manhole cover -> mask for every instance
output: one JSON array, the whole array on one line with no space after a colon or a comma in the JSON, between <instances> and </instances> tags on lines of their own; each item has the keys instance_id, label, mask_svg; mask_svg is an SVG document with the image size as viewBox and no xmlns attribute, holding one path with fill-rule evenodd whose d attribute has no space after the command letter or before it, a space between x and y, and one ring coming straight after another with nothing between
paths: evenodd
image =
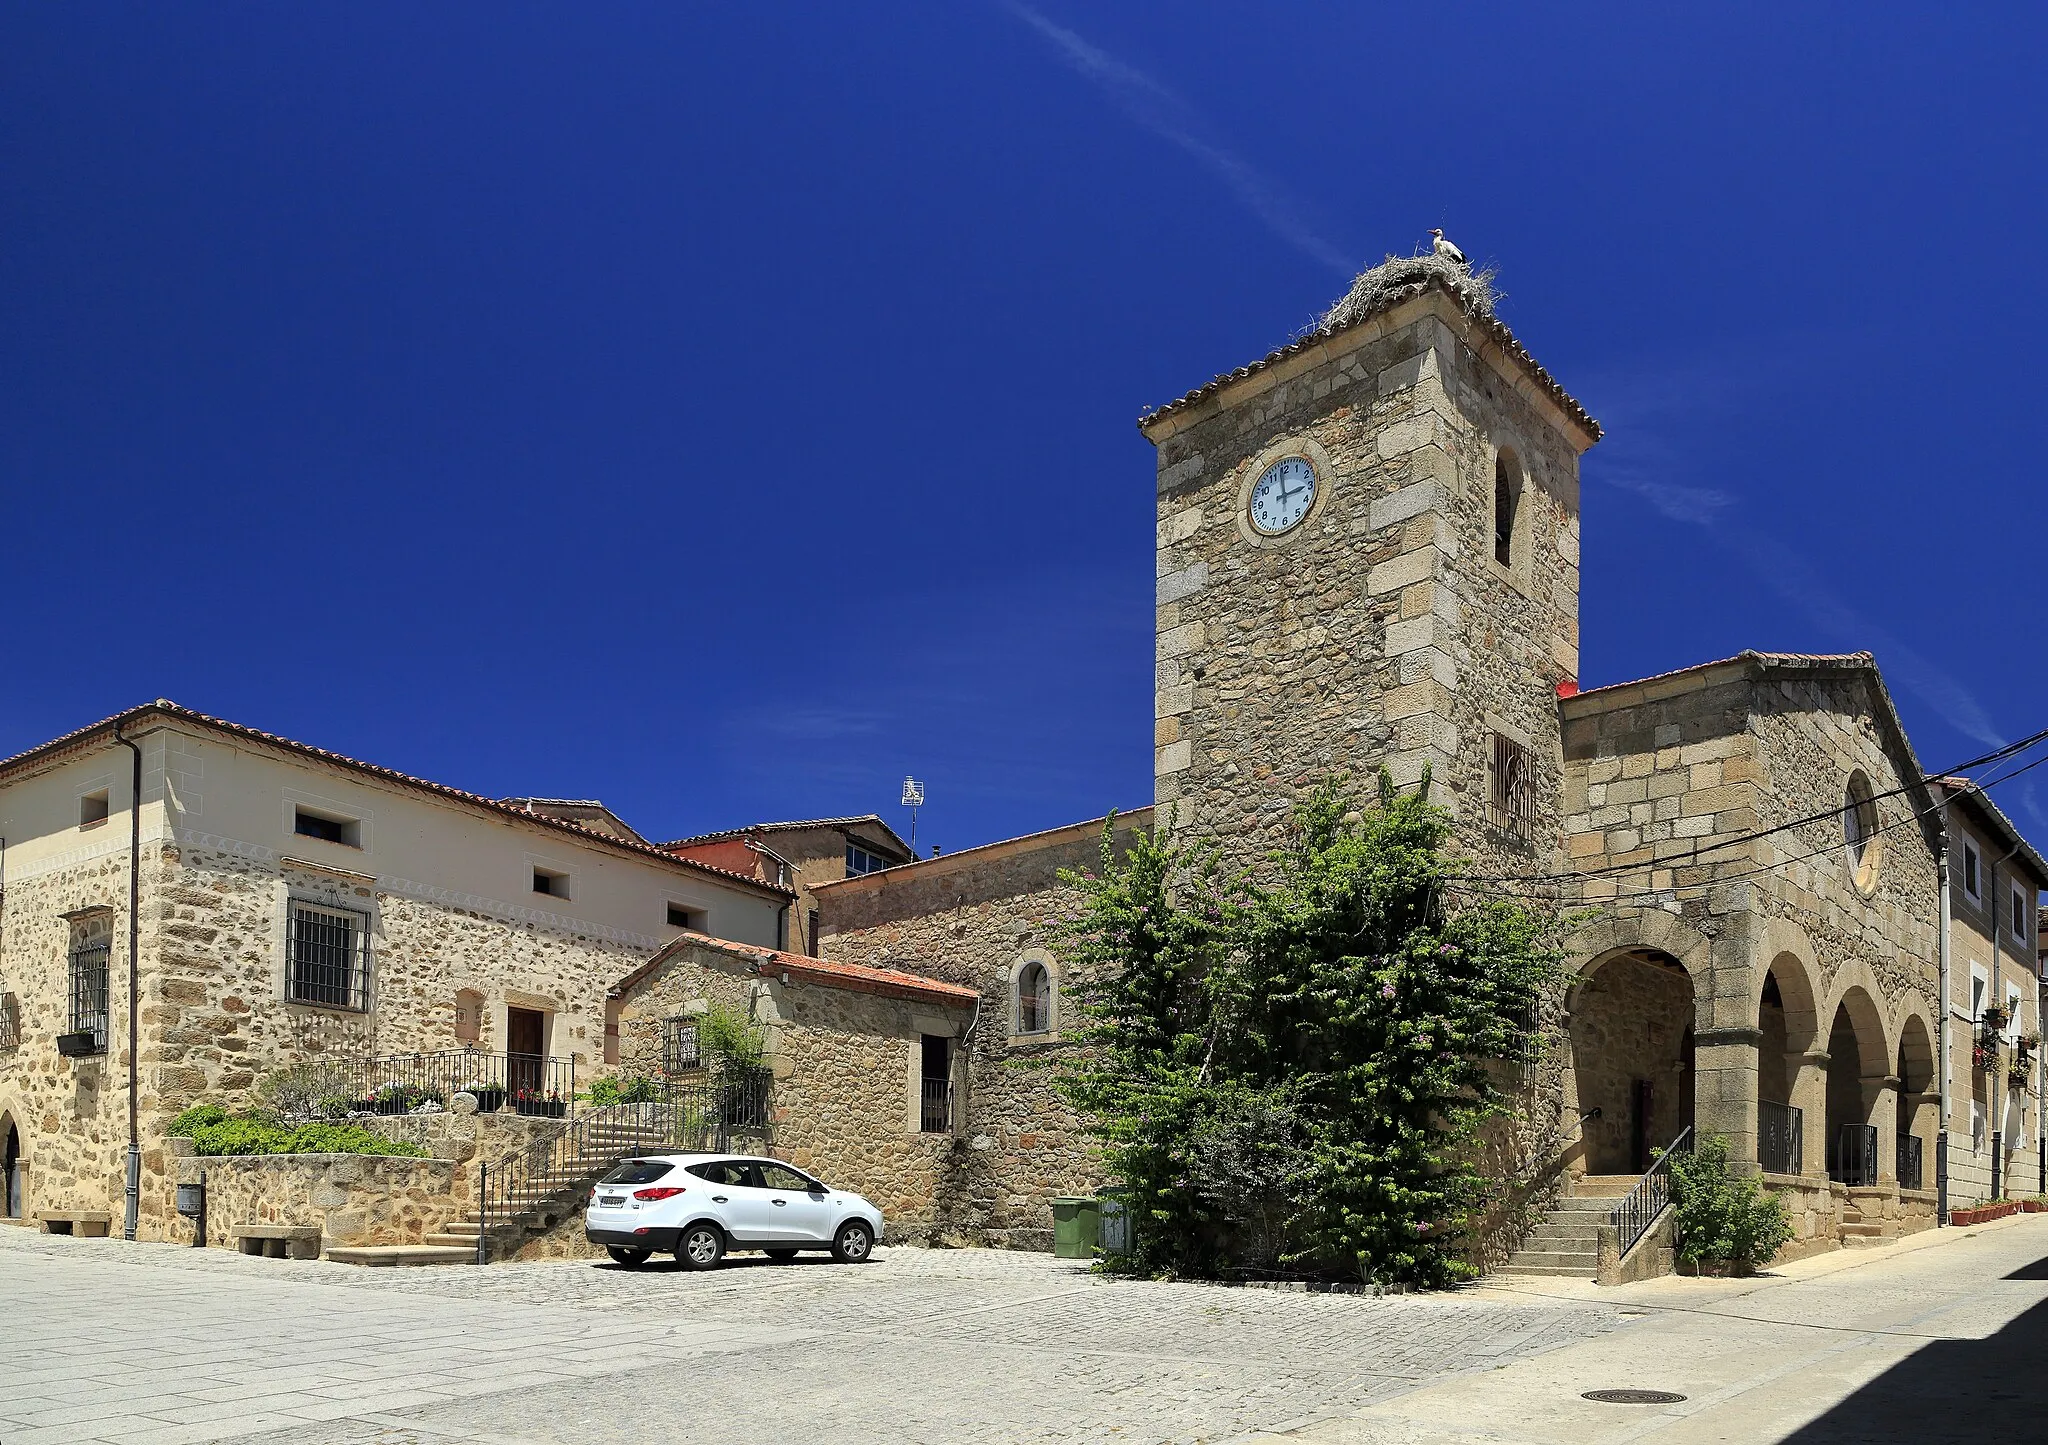
<instances>
[{"instance_id":1,"label":"manhole cover","mask_svg":"<svg viewBox=\"0 0 2048 1445\"><path fill-rule=\"evenodd\" d=\"M1607 1389L1584 1392L1581 1398L1602 1403L1631 1404L1645 1405L1652 1404L1670 1404L1684 1401L1687 1397L1681 1394L1647 1389Z\"/></svg>"}]
</instances>

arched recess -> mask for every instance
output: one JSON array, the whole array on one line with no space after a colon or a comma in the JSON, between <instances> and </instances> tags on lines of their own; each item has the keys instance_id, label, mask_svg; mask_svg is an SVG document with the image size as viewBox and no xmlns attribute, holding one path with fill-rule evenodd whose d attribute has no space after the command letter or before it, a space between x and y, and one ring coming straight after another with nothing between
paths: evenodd
<instances>
[{"instance_id":1,"label":"arched recess","mask_svg":"<svg viewBox=\"0 0 2048 1445\"><path fill-rule=\"evenodd\" d=\"M1010 967L1008 984L1009 1034L1012 1039L1043 1039L1056 1033L1060 1025L1060 969L1055 956L1041 948L1030 948L1020 954Z\"/></svg>"},{"instance_id":2,"label":"arched recess","mask_svg":"<svg viewBox=\"0 0 2048 1445\"><path fill-rule=\"evenodd\" d=\"M25 1155L20 1131L11 1113L0 1111L0 1218L25 1218L27 1186Z\"/></svg>"},{"instance_id":3,"label":"arched recess","mask_svg":"<svg viewBox=\"0 0 2048 1445\"><path fill-rule=\"evenodd\" d=\"M1636 1174L1647 1168L1655 1150L1669 1144L1694 1121L1693 1053L1695 990L1692 978L1678 958L1658 948L1632 947L1612 950L1588 963L1572 990L1569 1003L1571 1069L1568 1099L1581 1118L1579 1166L1588 1174Z\"/></svg>"},{"instance_id":4,"label":"arched recess","mask_svg":"<svg viewBox=\"0 0 2048 1445\"><path fill-rule=\"evenodd\" d=\"M1817 1055L1823 1042L1818 1035L1818 1012L1810 968L1799 955L1788 950L1779 952L1767 967L1757 997L1757 1154L1759 1166L1768 1173L1803 1174L1813 1156L1807 1139L1808 1119L1816 1113L1823 1077Z\"/></svg>"},{"instance_id":5,"label":"arched recess","mask_svg":"<svg viewBox=\"0 0 2048 1445\"><path fill-rule=\"evenodd\" d=\"M1881 1014L1870 991L1858 982L1843 987L1831 1015L1827 1040L1824 1146L1828 1176L1837 1182L1857 1186L1873 1185L1888 1169L1895 1130L1895 1077L1891 1073L1894 1059Z\"/></svg>"},{"instance_id":6,"label":"arched recess","mask_svg":"<svg viewBox=\"0 0 2048 1445\"><path fill-rule=\"evenodd\" d=\"M1938 1120L1939 1097L1936 1058L1931 1027L1924 1013L1907 1014L1900 1029L1894 1071L1899 1081L1895 1114L1896 1170L1902 1188L1925 1188L1930 1185Z\"/></svg>"}]
</instances>

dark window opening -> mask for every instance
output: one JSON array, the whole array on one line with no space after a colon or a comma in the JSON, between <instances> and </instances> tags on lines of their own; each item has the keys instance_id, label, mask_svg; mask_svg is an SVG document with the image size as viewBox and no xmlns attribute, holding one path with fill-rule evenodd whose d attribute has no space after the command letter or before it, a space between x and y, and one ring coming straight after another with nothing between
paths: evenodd
<instances>
[{"instance_id":1,"label":"dark window opening","mask_svg":"<svg viewBox=\"0 0 2048 1445\"><path fill-rule=\"evenodd\" d=\"M355 1010L367 1008L367 916L353 911L295 901L289 906L287 996L290 1001Z\"/></svg>"},{"instance_id":2,"label":"dark window opening","mask_svg":"<svg viewBox=\"0 0 2048 1445\"><path fill-rule=\"evenodd\" d=\"M702 931L702 915L677 904L671 903L667 907L667 922L669 926L697 931Z\"/></svg>"},{"instance_id":3,"label":"dark window opening","mask_svg":"<svg viewBox=\"0 0 2048 1445\"><path fill-rule=\"evenodd\" d=\"M664 1073L674 1075L699 1068L701 1061L700 1043L696 1022L681 1018L669 1018L662 1021L661 1067Z\"/></svg>"},{"instance_id":4,"label":"dark window opening","mask_svg":"<svg viewBox=\"0 0 2048 1445\"><path fill-rule=\"evenodd\" d=\"M109 815L109 791L104 788L96 792L80 796L80 828L87 828L105 822Z\"/></svg>"},{"instance_id":5,"label":"dark window opening","mask_svg":"<svg viewBox=\"0 0 2048 1445\"><path fill-rule=\"evenodd\" d=\"M569 895L567 875L536 867L533 871L533 893L566 899Z\"/></svg>"},{"instance_id":6,"label":"dark window opening","mask_svg":"<svg viewBox=\"0 0 2048 1445\"><path fill-rule=\"evenodd\" d=\"M857 845L849 844L846 850L846 872L849 877L860 876L870 873L880 871L890 866L887 860Z\"/></svg>"},{"instance_id":7,"label":"dark window opening","mask_svg":"<svg viewBox=\"0 0 2048 1445\"><path fill-rule=\"evenodd\" d=\"M1502 450L1496 456L1494 496L1494 557L1501 566L1511 566L1513 558L1513 541L1521 490L1519 471L1512 451Z\"/></svg>"},{"instance_id":8,"label":"dark window opening","mask_svg":"<svg viewBox=\"0 0 2048 1445\"><path fill-rule=\"evenodd\" d=\"M354 820L335 818L311 812L303 808L296 808L294 816L294 832L299 835L346 846L359 846L359 823Z\"/></svg>"},{"instance_id":9,"label":"dark window opening","mask_svg":"<svg viewBox=\"0 0 2048 1445\"><path fill-rule=\"evenodd\" d=\"M1532 760L1529 751L1516 741L1497 732L1491 735L1487 821L1491 829L1520 841L1528 841L1533 837L1535 794Z\"/></svg>"},{"instance_id":10,"label":"dark window opening","mask_svg":"<svg viewBox=\"0 0 2048 1445\"><path fill-rule=\"evenodd\" d=\"M101 914L74 923L69 960L69 1034L90 1035L92 1053L104 1053L107 1047L109 958L111 945L111 915Z\"/></svg>"},{"instance_id":11,"label":"dark window opening","mask_svg":"<svg viewBox=\"0 0 2048 1445\"><path fill-rule=\"evenodd\" d=\"M1048 1032L1051 1027L1051 987L1049 973L1043 964L1034 961L1026 964L1019 972L1017 1007L1017 1033L1030 1034Z\"/></svg>"},{"instance_id":12,"label":"dark window opening","mask_svg":"<svg viewBox=\"0 0 2048 1445\"><path fill-rule=\"evenodd\" d=\"M921 1035L921 1085L920 1132L948 1132L952 1125L952 1099L951 1080L952 1040L944 1036Z\"/></svg>"}]
</instances>

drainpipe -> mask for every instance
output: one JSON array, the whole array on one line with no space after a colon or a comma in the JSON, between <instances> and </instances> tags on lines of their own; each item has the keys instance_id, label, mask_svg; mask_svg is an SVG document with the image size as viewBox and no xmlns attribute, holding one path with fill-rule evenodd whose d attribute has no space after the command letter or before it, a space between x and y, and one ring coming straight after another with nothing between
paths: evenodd
<instances>
[{"instance_id":1,"label":"drainpipe","mask_svg":"<svg viewBox=\"0 0 2048 1445\"><path fill-rule=\"evenodd\" d=\"M1948 1161L1951 1108L1951 1027L1952 1023L1950 929L1951 900L1946 805L1941 810L1942 827L1937 855L1938 887L1938 1125L1936 1143L1937 1226L1946 1227L1949 1222L1948 1189Z\"/></svg>"},{"instance_id":2,"label":"drainpipe","mask_svg":"<svg viewBox=\"0 0 2048 1445\"><path fill-rule=\"evenodd\" d=\"M139 1142L138 1048L139 1044L139 876L142 755L139 745L121 735L119 722L115 724L114 741L131 750L131 832L129 856L127 1024L128 1028L127 1103L128 1123L124 1215L124 1238L130 1242L137 1238L141 1162Z\"/></svg>"},{"instance_id":3,"label":"drainpipe","mask_svg":"<svg viewBox=\"0 0 2048 1445\"><path fill-rule=\"evenodd\" d=\"M2004 907L1998 892L1999 867L2017 855L2020 845L2016 843L2008 853L1990 865L1985 903L1990 916L1991 979L1988 1006L1999 1009L2003 1018L2000 931L2003 925ZM1991 1199L2001 1198L2004 1186L2002 1112L2000 1093L2002 1066L1994 1046L1994 1067L1990 1070L1991 1140Z\"/></svg>"}]
</instances>

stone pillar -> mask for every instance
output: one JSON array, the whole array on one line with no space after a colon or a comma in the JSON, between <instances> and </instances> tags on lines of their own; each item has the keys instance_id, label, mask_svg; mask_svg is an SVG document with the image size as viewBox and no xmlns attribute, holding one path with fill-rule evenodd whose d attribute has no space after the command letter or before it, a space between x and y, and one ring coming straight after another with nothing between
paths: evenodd
<instances>
[{"instance_id":1,"label":"stone pillar","mask_svg":"<svg viewBox=\"0 0 2048 1445\"><path fill-rule=\"evenodd\" d=\"M1902 1082L1895 1074L1865 1075L1860 1079L1864 1117L1860 1122L1875 1125L1877 1130L1878 1183L1897 1187L1897 1157L1896 1150L1898 1093Z\"/></svg>"},{"instance_id":2,"label":"stone pillar","mask_svg":"<svg viewBox=\"0 0 2048 1445\"><path fill-rule=\"evenodd\" d=\"M1694 1037L1695 1079L1694 1077L1695 1135L1718 1134L1729 1140L1731 1165L1737 1172L1753 1174L1759 1171L1757 1148L1757 1061L1761 1030L1746 1026L1697 1030Z\"/></svg>"},{"instance_id":3,"label":"stone pillar","mask_svg":"<svg viewBox=\"0 0 2048 1445\"><path fill-rule=\"evenodd\" d=\"M1830 1056L1823 1048L1787 1052L1787 1065L1792 1081L1791 1104L1802 1111L1802 1175L1825 1180L1827 1168L1827 1131L1830 1125L1827 1115L1827 1072Z\"/></svg>"}]
</instances>

